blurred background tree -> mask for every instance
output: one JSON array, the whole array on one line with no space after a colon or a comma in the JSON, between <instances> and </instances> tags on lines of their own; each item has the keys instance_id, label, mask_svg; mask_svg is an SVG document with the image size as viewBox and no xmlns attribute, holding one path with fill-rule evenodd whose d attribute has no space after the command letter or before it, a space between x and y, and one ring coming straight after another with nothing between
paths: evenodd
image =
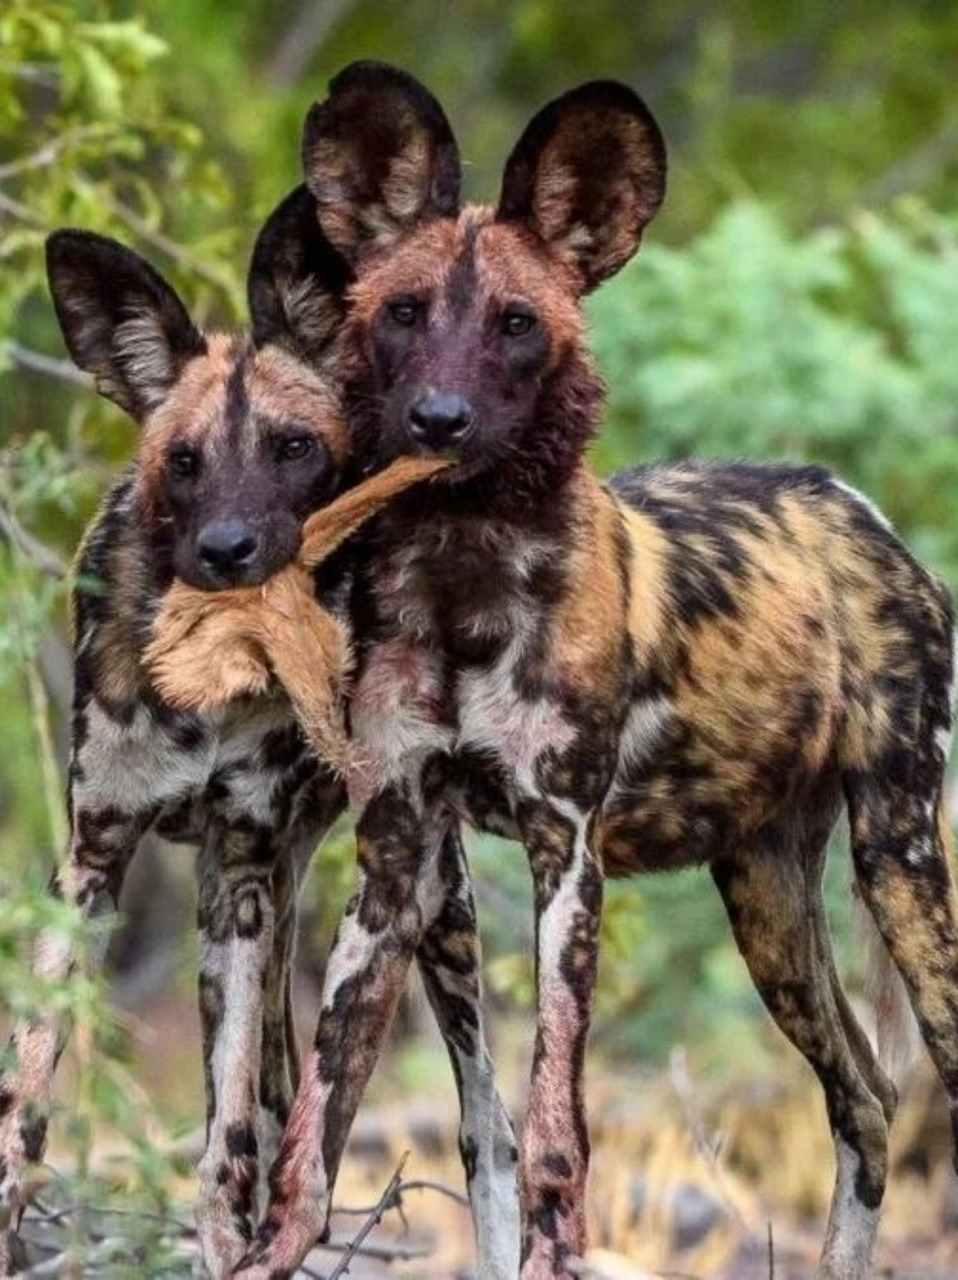
<instances>
[{"instance_id":1,"label":"blurred background tree","mask_svg":"<svg viewBox=\"0 0 958 1280\"><path fill-rule=\"evenodd\" d=\"M648 99L670 143L670 194L639 258L588 304L593 343L611 392L607 424L594 453L600 468L692 454L818 459L837 468L887 510L915 550L956 587L958 565L958 201L958 5L941 0L917 3L735 0L722 6L601 0L579 7L552 0L408 0L400 6L368 0L4 0L0 13L0 674L4 743L0 766L0 942L9 991L17 985L13 960L45 910L38 897L64 837L60 796L69 696L64 569L99 496L135 445L132 425L93 394L65 358L43 282L42 243L48 229L72 223L117 236L139 249L172 279L203 322L241 322L245 267L257 226L299 175L299 127L306 109L339 67L357 57L383 57L421 75L445 103L463 147L470 198L493 199L503 158L533 109L577 81L598 76L624 77ZM692 874L611 888L597 1040L608 1057L664 1063L674 1043L687 1042L702 1062L727 1065L764 1040L764 1023L706 876ZM134 1008L174 976L188 994L190 967L190 860L164 852L134 877L126 907L140 923L115 950L122 996ZM474 849L492 989L505 1008L523 1008L532 990L526 871L517 850L486 840ZM350 877L346 837L327 850L309 893L308 957L318 958ZM836 858L831 880L842 945L845 866ZM137 903L173 903L159 919Z\"/></svg>"}]
</instances>

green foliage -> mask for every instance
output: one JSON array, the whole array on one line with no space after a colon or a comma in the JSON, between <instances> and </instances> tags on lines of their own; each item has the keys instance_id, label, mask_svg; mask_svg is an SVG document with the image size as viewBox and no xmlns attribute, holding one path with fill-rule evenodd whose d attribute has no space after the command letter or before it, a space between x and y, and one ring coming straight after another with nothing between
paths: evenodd
<instances>
[{"instance_id":1,"label":"green foliage","mask_svg":"<svg viewBox=\"0 0 958 1280\"><path fill-rule=\"evenodd\" d=\"M914 200L888 218L870 214L803 234L791 233L769 209L754 202L730 204L704 233L678 250L653 243L592 303L592 342L611 393L610 425L595 451L600 468L613 468L638 459L674 459L692 455L812 459L827 463L878 502L923 557L958 583L958 524L951 499L958 473L958 364L948 357L958 343L958 220L936 216Z\"/></svg>"}]
</instances>

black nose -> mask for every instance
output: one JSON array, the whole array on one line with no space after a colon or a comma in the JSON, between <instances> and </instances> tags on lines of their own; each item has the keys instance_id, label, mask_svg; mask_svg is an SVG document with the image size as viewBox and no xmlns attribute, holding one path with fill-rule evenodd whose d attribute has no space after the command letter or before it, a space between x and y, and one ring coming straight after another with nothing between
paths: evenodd
<instances>
[{"instance_id":1,"label":"black nose","mask_svg":"<svg viewBox=\"0 0 958 1280\"><path fill-rule=\"evenodd\" d=\"M258 541L247 525L237 520L225 520L208 523L200 532L197 542L198 555L205 568L218 575L228 575L249 565L258 548Z\"/></svg>"},{"instance_id":2,"label":"black nose","mask_svg":"<svg viewBox=\"0 0 958 1280\"><path fill-rule=\"evenodd\" d=\"M420 396L409 409L409 429L415 439L433 449L439 450L460 444L469 434L473 426L474 418L472 406L465 397L455 394L446 394L430 391Z\"/></svg>"}]
</instances>

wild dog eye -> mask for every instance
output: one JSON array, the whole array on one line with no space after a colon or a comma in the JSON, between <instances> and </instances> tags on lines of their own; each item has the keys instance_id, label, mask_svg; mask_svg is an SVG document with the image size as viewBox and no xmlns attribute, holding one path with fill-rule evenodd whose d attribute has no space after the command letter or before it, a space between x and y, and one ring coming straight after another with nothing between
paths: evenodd
<instances>
[{"instance_id":1,"label":"wild dog eye","mask_svg":"<svg viewBox=\"0 0 958 1280\"><path fill-rule=\"evenodd\" d=\"M308 436L293 436L280 440L276 447L276 457L282 461L290 461L302 459L311 452L313 445L312 439Z\"/></svg>"},{"instance_id":2,"label":"wild dog eye","mask_svg":"<svg viewBox=\"0 0 958 1280\"><path fill-rule=\"evenodd\" d=\"M416 299L402 296L387 303L387 311L393 321L403 327L409 327L415 324L422 310L421 303Z\"/></svg>"},{"instance_id":3,"label":"wild dog eye","mask_svg":"<svg viewBox=\"0 0 958 1280\"><path fill-rule=\"evenodd\" d=\"M503 314L501 322L502 333L511 337L523 336L531 332L537 323L537 318L528 311L510 310Z\"/></svg>"},{"instance_id":4,"label":"wild dog eye","mask_svg":"<svg viewBox=\"0 0 958 1280\"><path fill-rule=\"evenodd\" d=\"M180 447L171 451L167 459L167 466L170 474L179 479L186 479L195 476L199 469L200 458L198 452L192 449Z\"/></svg>"}]
</instances>

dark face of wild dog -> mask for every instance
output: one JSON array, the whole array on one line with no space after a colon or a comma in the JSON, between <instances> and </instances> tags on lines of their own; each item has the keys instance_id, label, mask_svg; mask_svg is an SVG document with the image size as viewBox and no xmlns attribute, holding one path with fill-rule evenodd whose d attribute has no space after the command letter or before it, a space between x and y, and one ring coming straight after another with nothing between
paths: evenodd
<instances>
[{"instance_id":1,"label":"dark face of wild dog","mask_svg":"<svg viewBox=\"0 0 958 1280\"><path fill-rule=\"evenodd\" d=\"M496 483L540 491L571 472L594 428L601 390L584 348L580 296L616 272L633 254L664 193L665 149L652 116L630 89L610 82L589 83L549 104L530 123L506 165L497 209L459 208L460 165L456 142L440 106L416 80L381 64L359 63L332 81L329 99L311 109L304 128L304 165L324 232L349 262L356 276L341 347L350 424L360 456L377 465L402 452L436 452L454 456L463 464L448 475L459 481L495 468Z\"/></svg>"},{"instance_id":2,"label":"dark face of wild dog","mask_svg":"<svg viewBox=\"0 0 958 1280\"><path fill-rule=\"evenodd\" d=\"M169 549L174 573L193 586L210 589L259 584L296 556L304 519L330 498L338 486L348 441L337 395L319 369L326 346L338 326L347 268L318 231L313 200L302 187L285 200L260 233L249 275L252 332L243 336L204 335L193 325L177 295L146 262L118 243L83 232L59 231L48 241L48 274L59 321L74 361L94 375L99 391L125 408L144 428L136 468L141 507L159 543Z\"/></svg>"}]
</instances>

